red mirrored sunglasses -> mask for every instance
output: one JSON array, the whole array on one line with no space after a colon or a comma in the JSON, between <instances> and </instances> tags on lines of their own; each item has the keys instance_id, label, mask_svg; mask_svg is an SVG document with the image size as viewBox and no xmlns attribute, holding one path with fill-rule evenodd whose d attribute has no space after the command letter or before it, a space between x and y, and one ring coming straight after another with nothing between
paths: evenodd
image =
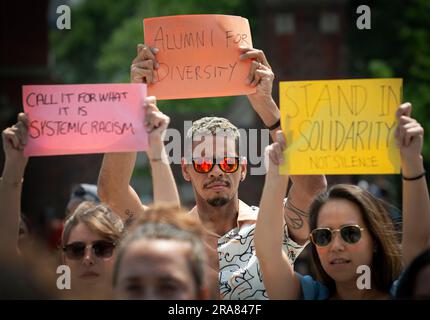
<instances>
[{"instance_id":1,"label":"red mirrored sunglasses","mask_svg":"<svg viewBox=\"0 0 430 320\"><path fill-rule=\"evenodd\" d=\"M219 159L215 159L200 158L192 160L194 170L199 173L209 173L213 168L216 163L222 171L226 173L233 173L237 171L239 167L239 163L240 159L239 157L226 157Z\"/></svg>"}]
</instances>

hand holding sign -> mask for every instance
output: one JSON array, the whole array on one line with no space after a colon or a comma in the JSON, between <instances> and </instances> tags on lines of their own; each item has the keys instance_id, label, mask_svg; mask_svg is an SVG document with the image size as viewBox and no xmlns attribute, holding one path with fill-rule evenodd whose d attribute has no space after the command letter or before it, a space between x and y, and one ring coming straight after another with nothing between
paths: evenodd
<instances>
[{"instance_id":1,"label":"hand holding sign","mask_svg":"<svg viewBox=\"0 0 430 320\"><path fill-rule=\"evenodd\" d=\"M21 167L24 168L28 160L24 155L23 151L27 143L28 139L28 132L29 120L26 114L20 113L18 116L17 123L11 127L5 129L2 133L2 139L3 147L5 155L6 162L16 165L21 164Z\"/></svg>"},{"instance_id":2,"label":"hand holding sign","mask_svg":"<svg viewBox=\"0 0 430 320\"><path fill-rule=\"evenodd\" d=\"M245 83L251 61L240 61L240 45L252 47L252 41L249 26L247 19L240 17L220 15L184 15L180 16L163 17L144 19L145 44L150 47L158 49L157 58L160 67L155 69L157 82L148 87L149 94L155 96L159 99L170 99L208 97L249 94L256 90Z\"/></svg>"},{"instance_id":3,"label":"hand holding sign","mask_svg":"<svg viewBox=\"0 0 430 320\"><path fill-rule=\"evenodd\" d=\"M137 49L137 56L133 61L131 66L130 79L131 83L138 83L153 84L158 80L156 79L157 73L153 71L158 68L159 64L155 57L158 51L158 49L147 46L142 44L138 44Z\"/></svg>"},{"instance_id":4,"label":"hand holding sign","mask_svg":"<svg viewBox=\"0 0 430 320\"><path fill-rule=\"evenodd\" d=\"M272 145L267 146L265 150L266 160L265 160L268 166L268 170L267 176L279 176L279 166L285 162L285 157L284 152L286 148L286 144L284 135L280 129L276 133L276 141L271 144Z\"/></svg>"},{"instance_id":5,"label":"hand holding sign","mask_svg":"<svg viewBox=\"0 0 430 320\"><path fill-rule=\"evenodd\" d=\"M143 100L146 95L146 86L141 84L81 84L77 85L49 85L23 86L23 99L24 109L30 118L28 143L25 149L25 154L29 156L78 154L93 153L121 152L145 150L148 144L146 131L143 125L144 117Z\"/></svg>"},{"instance_id":6,"label":"hand holding sign","mask_svg":"<svg viewBox=\"0 0 430 320\"><path fill-rule=\"evenodd\" d=\"M145 118L145 127L148 133L149 137L149 147L147 152L149 159L158 161L161 160L168 160L166 159L162 159L163 155L164 147L164 140L165 132L170 122L170 118L159 110L156 104L156 98L152 96L145 98L146 111Z\"/></svg>"},{"instance_id":7,"label":"hand holding sign","mask_svg":"<svg viewBox=\"0 0 430 320\"><path fill-rule=\"evenodd\" d=\"M252 61L251 65L246 82L252 86L257 87L256 93L250 94L252 95L269 96L271 99L272 89L272 84L274 79L274 75L270 65L263 51L252 47L240 46L241 55L240 60L244 61L248 60Z\"/></svg>"},{"instance_id":8,"label":"hand holding sign","mask_svg":"<svg viewBox=\"0 0 430 320\"><path fill-rule=\"evenodd\" d=\"M422 127L416 120L411 117L411 113L412 105L409 103L404 103L397 109L396 115L398 122L398 126L395 132L396 141L397 145L400 149L402 160L407 159L417 160L422 161L420 160L423 144L424 129Z\"/></svg>"}]
</instances>

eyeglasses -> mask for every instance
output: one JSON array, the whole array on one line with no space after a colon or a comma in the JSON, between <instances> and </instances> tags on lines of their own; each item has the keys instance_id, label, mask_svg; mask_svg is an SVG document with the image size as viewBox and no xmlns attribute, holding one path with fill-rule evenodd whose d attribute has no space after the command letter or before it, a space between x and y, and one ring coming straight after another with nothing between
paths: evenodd
<instances>
[{"instance_id":1,"label":"eyeglasses","mask_svg":"<svg viewBox=\"0 0 430 320\"><path fill-rule=\"evenodd\" d=\"M195 171L199 173L209 173L213 168L216 163L222 171L226 173L233 173L237 171L239 167L239 157L225 157L219 160L215 158L211 159L201 158L192 160L193 166Z\"/></svg>"},{"instance_id":2,"label":"eyeglasses","mask_svg":"<svg viewBox=\"0 0 430 320\"><path fill-rule=\"evenodd\" d=\"M349 244L354 244L358 242L361 238L361 233L364 229L357 225L348 225L342 227L338 229L333 230L329 228L319 228L315 229L311 232L310 237L313 243L318 246L323 247L329 245L333 238L333 233L339 232L343 241Z\"/></svg>"},{"instance_id":3,"label":"eyeglasses","mask_svg":"<svg viewBox=\"0 0 430 320\"><path fill-rule=\"evenodd\" d=\"M116 245L116 243L110 241L104 240L99 240L92 243L88 245L92 248L94 254L99 258L104 258L104 259L112 257L113 251ZM68 259L73 260L79 260L84 257L87 244L83 242L74 242L64 246L62 249Z\"/></svg>"}]
</instances>

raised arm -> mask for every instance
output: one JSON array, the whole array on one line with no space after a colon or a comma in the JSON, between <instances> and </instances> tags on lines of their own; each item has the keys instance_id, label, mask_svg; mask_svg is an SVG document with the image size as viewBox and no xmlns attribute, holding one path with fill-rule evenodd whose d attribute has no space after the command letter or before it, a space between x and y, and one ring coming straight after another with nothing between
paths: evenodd
<instances>
[{"instance_id":1,"label":"raised arm","mask_svg":"<svg viewBox=\"0 0 430 320\"><path fill-rule=\"evenodd\" d=\"M327 181L325 175L292 175L290 177L293 184L289 192L287 201L284 207L284 211L290 237L299 244L304 244L308 240L310 232L309 221L309 211L311 204L316 197L318 195L326 190L327 186Z\"/></svg>"},{"instance_id":2,"label":"raised arm","mask_svg":"<svg viewBox=\"0 0 430 320\"><path fill-rule=\"evenodd\" d=\"M429 248L430 242L430 202L428 189L426 181L422 155L421 155L423 143L424 129L415 119L411 118L411 111L412 107L410 103L403 103L397 111L398 127L396 130L396 137L397 143L400 149L402 174L403 178L402 186L403 190L403 229L402 252L403 262L406 267L410 262L423 251Z\"/></svg>"},{"instance_id":3,"label":"raised arm","mask_svg":"<svg viewBox=\"0 0 430 320\"><path fill-rule=\"evenodd\" d=\"M111 209L125 220L131 218L137 214L141 214L146 208L141 202L139 197L135 191L130 185L130 182L135 164L137 153L133 152L131 153L111 153L105 154L103 160L98 179L98 195L101 201L109 205Z\"/></svg>"},{"instance_id":4,"label":"raised arm","mask_svg":"<svg viewBox=\"0 0 430 320\"><path fill-rule=\"evenodd\" d=\"M268 129L270 127L270 135L273 141L276 141L276 131L280 129L280 112L278 107L272 97L272 90L274 74L268 61L263 51L257 49L245 47L241 47L241 60L249 59L253 59L247 80L250 85L256 87L256 93L247 96L253 108ZM309 233L309 219L308 210L314 198L320 193L326 190L327 186L327 182L324 175L298 175L290 177L293 183L288 196L288 201L284 209L290 237L299 244L303 244L307 241Z\"/></svg>"},{"instance_id":5,"label":"raised arm","mask_svg":"<svg viewBox=\"0 0 430 320\"><path fill-rule=\"evenodd\" d=\"M21 201L22 181L28 158L23 155L23 151L24 147L27 142L28 128L28 117L23 113L18 114L18 122L13 126L6 129L2 132L2 139L5 156L5 162L2 177L0 181L0 233L2 236L2 247L9 253L13 255L17 254L18 250L18 245L19 222L21 210Z\"/></svg>"},{"instance_id":6,"label":"raised arm","mask_svg":"<svg viewBox=\"0 0 430 320\"><path fill-rule=\"evenodd\" d=\"M180 200L176 184L171 169L164 145L164 137L170 118L161 112L157 107L155 97L147 97L145 100L145 127L148 133L149 142L149 146L146 152L149 160L152 175L153 193L154 203L162 202L166 202L180 206ZM99 177L98 187L99 187L98 193L102 201L107 203L111 208L125 219L130 218L134 215L142 213L146 208L141 202L137 194L130 185L130 181L135 164L136 158L136 153L105 154Z\"/></svg>"},{"instance_id":7,"label":"raised arm","mask_svg":"<svg viewBox=\"0 0 430 320\"><path fill-rule=\"evenodd\" d=\"M170 121L170 118L158 110L156 103L156 98L152 96L146 99L147 108L146 115L146 121L145 125L149 135L149 144L150 148L146 151L151 164L152 178L154 197L154 202L166 202L180 206L180 201L178 192L164 144L164 140L165 132Z\"/></svg>"},{"instance_id":8,"label":"raised arm","mask_svg":"<svg viewBox=\"0 0 430 320\"><path fill-rule=\"evenodd\" d=\"M139 197L135 191L130 185L130 182L135 165L137 153L133 152L130 153L115 153L105 154L99 175L98 184L98 193L101 200L106 203L118 214L124 219L131 218L133 215L142 213L145 210L146 206L142 204ZM142 44L138 44L137 49L137 55L132 62L130 69L130 79L132 83L144 83L149 84L154 83L154 67L157 63L155 57L156 50L151 50L149 47Z\"/></svg>"},{"instance_id":9,"label":"raised arm","mask_svg":"<svg viewBox=\"0 0 430 320\"><path fill-rule=\"evenodd\" d=\"M255 244L256 254L259 261L265 286L270 299L298 299L300 295L300 283L286 254L283 249L284 229L283 231L284 222L283 201L288 181L288 176L278 174L279 166L283 161L283 151L285 148L285 141L281 131L277 131L279 136L278 141L272 144L266 148L266 159L268 159L269 165L268 172L266 176L255 233Z\"/></svg>"}]
</instances>

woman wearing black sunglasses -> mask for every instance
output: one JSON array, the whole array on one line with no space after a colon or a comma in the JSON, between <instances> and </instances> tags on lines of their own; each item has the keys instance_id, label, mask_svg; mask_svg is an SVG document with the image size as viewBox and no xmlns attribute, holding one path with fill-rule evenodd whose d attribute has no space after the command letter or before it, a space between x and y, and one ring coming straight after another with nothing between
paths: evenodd
<instances>
[{"instance_id":1,"label":"woman wearing black sunglasses","mask_svg":"<svg viewBox=\"0 0 430 320\"><path fill-rule=\"evenodd\" d=\"M121 219L115 214L105 205L96 205L91 202L83 202L66 221L64 227L61 246L62 252L62 260L64 264L69 266L71 271L71 288L80 298L111 298L111 280L116 247L120 240L124 229L124 225Z\"/></svg>"},{"instance_id":2,"label":"woman wearing black sunglasses","mask_svg":"<svg viewBox=\"0 0 430 320\"><path fill-rule=\"evenodd\" d=\"M105 206L96 206L87 202L78 207L67 220L64 227L61 246L63 262L71 268L71 282L72 290L77 292L79 298L101 298L110 297L109 292L111 288L111 272L117 244L123 229L123 221ZM2 177L0 179L0 202L1 206L0 225L0 233L4 238L4 256L20 256L17 250L20 206L23 177L28 160L24 155L23 151L28 139L29 126L30 122L26 114L20 113L16 124L6 129L2 133L3 147L6 159ZM155 97L148 97L144 100L146 105L145 126L148 132L149 144L147 154L150 159L153 179L154 195L155 202L161 201L170 202L179 206L179 197L164 147L163 138L170 119L159 111L155 104ZM125 223L131 222L133 217L145 209L138 200L138 209L132 205L137 203L120 203L131 210L125 211L115 211L125 219ZM113 198L113 211L118 203L114 194L103 193L104 198ZM117 186L124 181L116 181Z\"/></svg>"},{"instance_id":3,"label":"woman wearing black sunglasses","mask_svg":"<svg viewBox=\"0 0 430 320\"><path fill-rule=\"evenodd\" d=\"M116 245L122 235L123 227L123 222L104 205L97 206L92 202L83 202L65 222L62 238L62 263L70 267L71 287L74 297L85 298L108 298L111 287L111 277ZM1 209L0 234L5 238L2 255L11 259L21 257L20 251L17 250L21 191L23 176L28 159L22 152L27 141L29 121L25 113L19 113L18 122L13 126L4 130L2 134L3 146L6 160L2 177L0 181L0 197Z\"/></svg>"},{"instance_id":4,"label":"woman wearing black sunglasses","mask_svg":"<svg viewBox=\"0 0 430 320\"><path fill-rule=\"evenodd\" d=\"M429 245L430 235L430 203L421 153L423 141L423 128L411 116L411 104L405 103L397 110L398 127L396 131L396 139L401 152L403 183L403 239L401 248L391 219L383 204L368 192L352 185L337 185L318 197L311 206L310 217L312 259L316 268L318 281L295 273L282 249L283 198L287 184L286 176L279 175L278 166L283 160L285 141L281 131L278 141L267 148L270 162L263 193L257 224L255 238L256 253L260 263L267 292L270 299L385 299L393 295L393 284L400 274L403 265L407 265L410 261ZM359 266L367 266L370 270L370 288L364 289L358 283L358 278L365 268Z\"/></svg>"}]
</instances>

